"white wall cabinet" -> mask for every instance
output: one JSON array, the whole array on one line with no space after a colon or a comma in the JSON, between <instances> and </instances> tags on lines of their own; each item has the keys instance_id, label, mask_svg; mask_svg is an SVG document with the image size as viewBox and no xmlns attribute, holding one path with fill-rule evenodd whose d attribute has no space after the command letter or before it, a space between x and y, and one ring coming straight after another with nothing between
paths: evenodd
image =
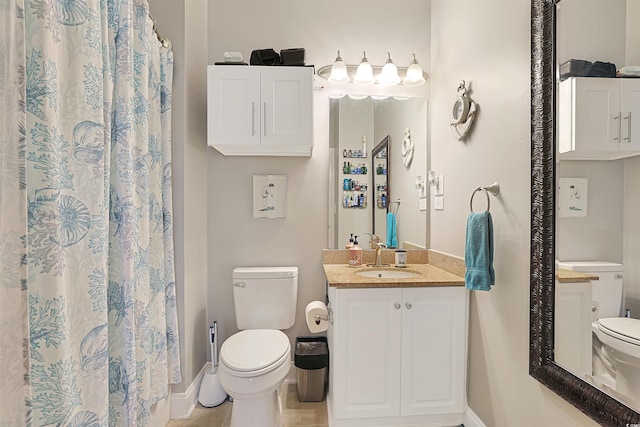
<instances>
[{"instance_id":1,"label":"white wall cabinet","mask_svg":"<svg viewBox=\"0 0 640 427\"><path fill-rule=\"evenodd\" d=\"M329 296L333 319L329 334L330 357L329 414L335 426L376 425L399 425L428 422L459 423L466 406L467 293L465 287L431 287L423 288L330 289Z\"/></svg>"},{"instance_id":2,"label":"white wall cabinet","mask_svg":"<svg viewBox=\"0 0 640 427\"><path fill-rule=\"evenodd\" d=\"M640 155L640 81L633 79L611 78L570 78L560 83L559 98L559 150L561 159L588 160L611 160Z\"/></svg>"},{"instance_id":3,"label":"white wall cabinet","mask_svg":"<svg viewBox=\"0 0 640 427\"><path fill-rule=\"evenodd\" d=\"M208 145L212 146L225 155L266 156L311 156L313 144L313 67L250 66L230 65L209 65L208 70Z\"/></svg>"}]
</instances>

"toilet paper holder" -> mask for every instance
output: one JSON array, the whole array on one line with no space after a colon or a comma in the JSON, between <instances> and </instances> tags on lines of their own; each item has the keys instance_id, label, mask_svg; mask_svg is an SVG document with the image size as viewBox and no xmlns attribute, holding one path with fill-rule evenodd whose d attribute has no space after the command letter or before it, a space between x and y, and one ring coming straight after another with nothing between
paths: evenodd
<instances>
[{"instance_id":1,"label":"toilet paper holder","mask_svg":"<svg viewBox=\"0 0 640 427\"><path fill-rule=\"evenodd\" d=\"M333 324L332 317L332 311L328 304L327 306L327 314L325 315L315 314L314 318L316 325L319 325L321 321L327 321L331 324Z\"/></svg>"}]
</instances>

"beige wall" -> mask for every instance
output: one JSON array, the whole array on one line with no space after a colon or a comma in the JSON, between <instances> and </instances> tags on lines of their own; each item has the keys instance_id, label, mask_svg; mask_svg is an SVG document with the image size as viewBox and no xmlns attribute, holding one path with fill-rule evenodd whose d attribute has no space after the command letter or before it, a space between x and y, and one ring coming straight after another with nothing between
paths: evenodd
<instances>
[{"instance_id":1,"label":"beige wall","mask_svg":"<svg viewBox=\"0 0 640 427\"><path fill-rule=\"evenodd\" d=\"M160 32L172 40L174 55L174 75L172 116L174 211L174 220L176 279L183 382L172 387L173 392L184 392L194 380L206 362L209 346L207 341L206 316L207 250L207 230L206 119L206 94L202 89L206 84L206 57L207 39L203 36L207 30L206 14L207 0L150 0L150 6Z\"/></svg>"},{"instance_id":2,"label":"beige wall","mask_svg":"<svg viewBox=\"0 0 640 427\"><path fill-rule=\"evenodd\" d=\"M174 116L174 140L180 140L186 152L176 158L176 198L181 218L181 264L182 309L185 382L205 362L207 348L199 342L209 320L220 320L222 339L235 332L230 281L231 269L238 265L297 265L301 269L297 325L287 332L291 338L308 333L301 317L307 302L324 296L324 280L319 253L327 241L328 100L321 89L315 92L315 146L312 158L228 158L204 146L205 77L204 66L207 48L209 64L221 58L224 51L240 50L247 58L251 49L263 47L281 48L303 46L307 49L307 63L322 65L332 62L339 47L346 62L359 61L360 50L366 49L370 60L383 58L388 49L398 64L413 51L430 75L431 92L429 109L432 150L431 168L445 175L445 211L431 211L431 247L460 256L464 254L464 230L469 198L474 187L499 181L502 194L491 202L495 228L496 287L490 292L471 294L469 365L469 404L488 426L574 426L595 425L585 416L528 376L529 302L530 69L529 0L304 1L223 0L199 1L152 0L152 8L164 33L184 43L176 48L176 73L183 73L173 95L183 98L184 112ZM286 174L290 182L287 220L254 220L251 216L251 175L259 173ZM471 137L464 143L452 139L449 126L451 108L458 84L464 78L480 108ZM206 300L207 320L201 315ZM208 29L201 27L206 15Z\"/></svg>"},{"instance_id":3,"label":"beige wall","mask_svg":"<svg viewBox=\"0 0 640 427\"><path fill-rule=\"evenodd\" d=\"M494 224L496 286L489 292L472 292L471 297L468 389L469 405L487 426L573 426L595 425L589 419L528 375L529 324L530 128L530 2L526 0L480 1L432 0L432 98L430 111L432 151L431 168L445 175L445 211L433 211L431 217L431 247L460 256L464 254L465 222L469 209L469 199L474 188L497 181L502 188L499 197L492 199L491 208ZM470 137L464 144L451 139L449 125L451 107L459 81L464 79L472 87L471 97L479 104L479 114ZM478 210L483 209L485 200L479 200Z\"/></svg>"}]
</instances>

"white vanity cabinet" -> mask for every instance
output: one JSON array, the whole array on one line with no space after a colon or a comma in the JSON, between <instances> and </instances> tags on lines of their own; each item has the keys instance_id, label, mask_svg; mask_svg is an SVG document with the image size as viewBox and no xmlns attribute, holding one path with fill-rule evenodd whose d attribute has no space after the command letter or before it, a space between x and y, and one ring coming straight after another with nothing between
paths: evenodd
<instances>
[{"instance_id":1,"label":"white vanity cabinet","mask_svg":"<svg viewBox=\"0 0 640 427\"><path fill-rule=\"evenodd\" d=\"M567 79L560 83L558 120L560 124L558 133L560 158L579 160L611 160L640 155L640 80L619 78L573 78Z\"/></svg>"},{"instance_id":2,"label":"white vanity cabinet","mask_svg":"<svg viewBox=\"0 0 640 427\"><path fill-rule=\"evenodd\" d=\"M427 422L459 423L466 406L467 293L464 287L439 287L344 289L329 288L329 297L333 323L328 334L330 351L329 412L335 426L398 425Z\"/></svg>"},{"instance_id":3,"label":"white vanity cabinet","mask_svg":"<svg viewBox=\"0 0 640 427\"><path fill-rule=\"evenodd\" d=\"M313 67L252 66L230 65L210 65L208 69L208 111L208 145L212 146L225 155L248 156L311 156L313 144L312 126L313 118Z\"/></svg>"},{"instance_id":4,"label":"white vanity cabinet","mask_svg":"<svg viewBox=\"0 0 640 427\"><path fill-rule=\"evenodd\" d=\"M562 283L556 280L555 293L554 350L554 361L558 364L581 378L586 378L592 375L592 329L593 315L592 308L593 304L592 289L592 283L588 281L580 282Z\"/></svg>"}]
</instances>

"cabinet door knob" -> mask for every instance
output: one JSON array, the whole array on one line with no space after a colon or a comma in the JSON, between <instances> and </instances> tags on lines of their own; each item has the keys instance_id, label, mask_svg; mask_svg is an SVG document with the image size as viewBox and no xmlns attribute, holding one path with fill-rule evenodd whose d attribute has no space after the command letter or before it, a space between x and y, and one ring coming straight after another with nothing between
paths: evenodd
<instances>
[{"instance_id":1,"label":"cabinet door knob","mask_svg":"<svg viewBox=\"0 0 640 427\"><path fill-rule=\"evenodd\" d=\"M401 304L399 303L395 303L395 307L396 309L400 309L401 308Z\"/></svg>"},{"instance_id":2,"label":"cabinet door knob","mask_svg":"<svg viewBox=\"0 0 640 427\"><path fill-rule=\"evenodd\" d=\"M407 309L411 309L412 308L412 304L410 303L406 303L405 305Z\"/></svg>"}]
</instances>

